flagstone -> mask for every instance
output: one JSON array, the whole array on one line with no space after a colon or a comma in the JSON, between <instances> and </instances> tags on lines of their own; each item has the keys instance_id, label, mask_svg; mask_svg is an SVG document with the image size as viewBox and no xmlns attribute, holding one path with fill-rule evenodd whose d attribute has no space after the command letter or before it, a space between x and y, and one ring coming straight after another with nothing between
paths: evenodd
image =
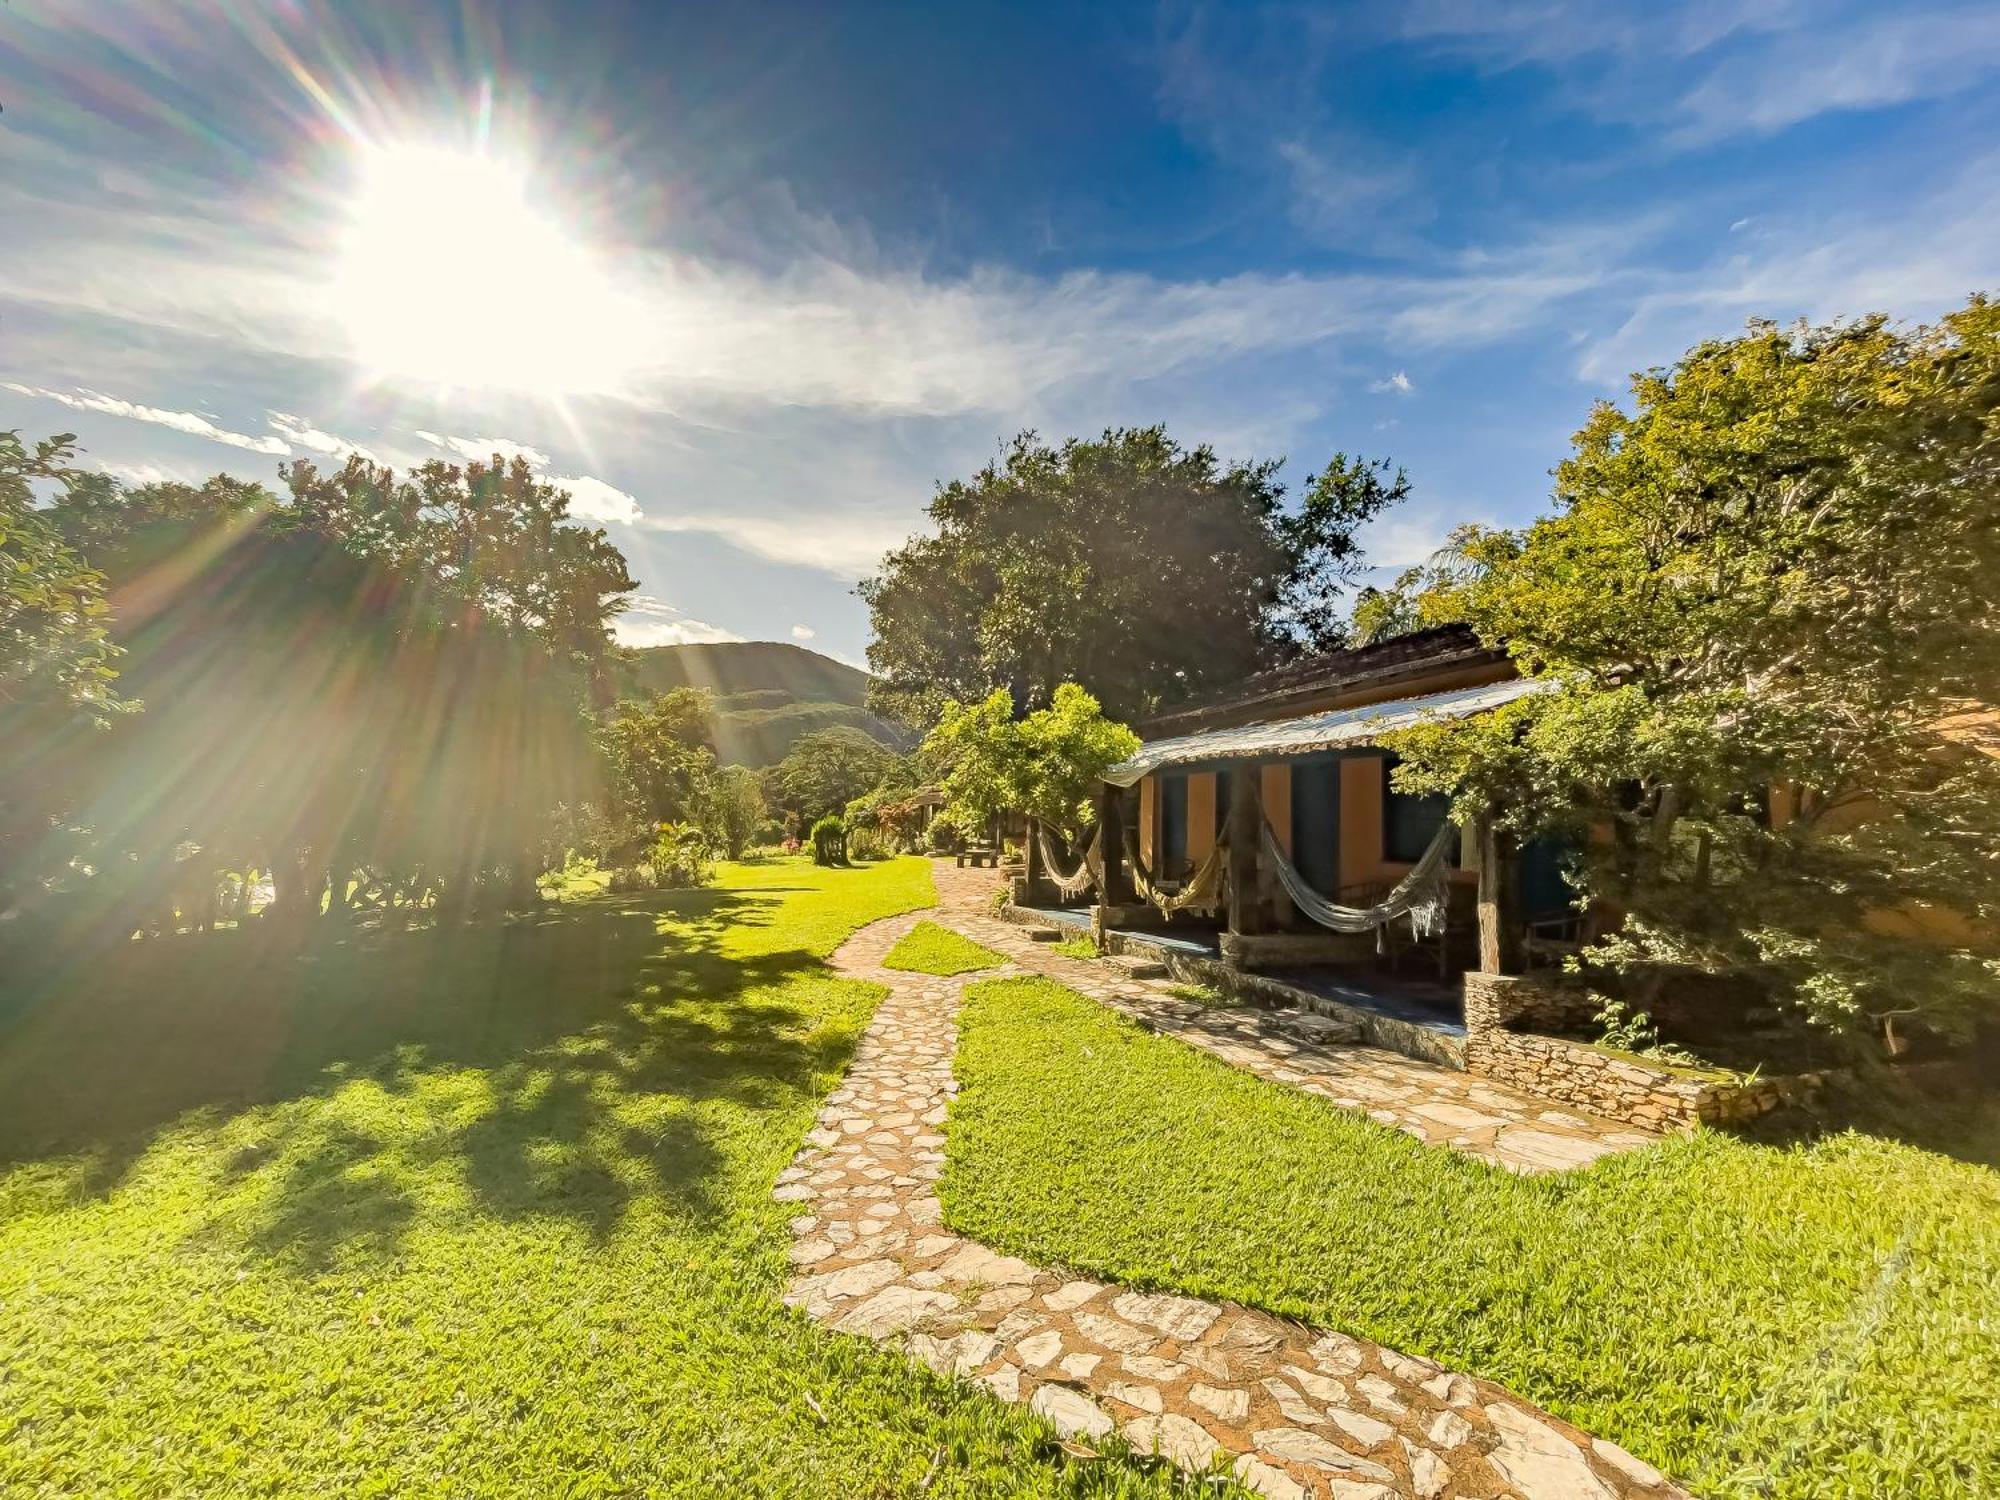
<instances>
[{"instance_id":1,"label":"flagstone","mask_svg":"<svg viewBox=\"0 0 2000 1500\"><path fill-rule=\"evenodd\" d=\"M850 1072L772 1193L804 1207L792 1219L794 1272L786 1300L838 1329L897 1346L934 1372L971 1380L1001 1400L1026 1403L1070 1440L1093 1440L1119 1429L1135 1447L1196 1471L1223 1454L1244 1486L1273 1500L1372 1500L1487 1495L1502 1481L1519 1500L1665 1500L1682 1495L1624 1450L1578 1437L1500 1393L1426 1361L1335 1332L1305 1329L1258 1311L1155 1290L1139 1291L1047 1270L948 1231L934 1186L942 1174L956 1012L966 980L920 985L880 963L914 914L866 927L834 955L836 968L886 986L888 993L858 1045ZM1350 1055L1357 1049L1279 1048L1306 1085L1321 1081L1312 1070L1351 1068L1408 1101L1401 1126L1424 1119L1417 1106L1455 1105L1462 1097L1427 1090L1396 1062ZM1264 1047L1259 1016L1179 1008L1182 1037L1203 1044L1188 1028L1205 1028L1268 1070L1278 1053ZM948 920L1005 953L1022 938L952 904ZM1157 988L1138 981L1102 991L1129 1014L1164 1004ZM1484 1400L1493 1435L1484 1439L1468 1413ZM1403 1473L1341 1445L1392 1457ZM1071 962L1034 953L1023 966ZM1463 1476L1452 1467L1461 1454L1473 1465Z\"/></svg>"}]
</instances>

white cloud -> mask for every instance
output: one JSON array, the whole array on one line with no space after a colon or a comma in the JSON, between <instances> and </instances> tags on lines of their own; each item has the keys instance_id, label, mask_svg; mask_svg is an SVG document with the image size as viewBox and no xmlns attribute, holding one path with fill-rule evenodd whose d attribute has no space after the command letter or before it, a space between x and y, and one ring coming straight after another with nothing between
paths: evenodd
<instances>
[{"instance_id":1,"label":"white cloud","mask_svg":"<svg viewBox=\"0 0 2000 1500\"><path fill-rule=\"evenodd\" d=\"M873 571L886 552L905 541L913 528L910 517L825 512L811 517L765 516L719 511L712 513L644 516L639 524L648 529L667 532L702 532L716 535L766 560L821 568L842 577L858 579Z\"/></svg>"},{"instance_id":2,"label":"white cloud","mask_svg":"<svg viewBox=\"0 0 2000 1500\"><path fill-rule=\"evenodd\" d=\"M547 454L531 445L500 437L468 437L445 435L422 429L413 429L413 435L434 447L471 462L488 462L496 455L508 463L517 457L523 459L533 468L545 468L551 461Z\"/></svg>"},{"instance_id":3,"label":"white cloud","mask_svg":"<svg viewBox=\"0 0 2000 1500\"><path fill-rule=\"evenodd\" d=\"M637 593L628 599L625 614L612 623L613 636L620 644L634 647L740 641L744 637L720 627L688 617L685 612L655 596Z\"/></svg>"},{"instance_id":4,"label":"white cloud","mask_svg":"<svg viewBox=\"0 0 2000 1500\"><path fill-rule=\"evenodd\" d=\"M814 639L817 633L813 628L802 624L794 624L791 628L791 633L794 638L802 641Z\"/></svg>"},{"instance_id":5,"label":"white cloud","mask_svg":"<svg viewBox=\"0 0 2000 1500\"><path fill-rule=\"evenodd\" d=\"M740 635L702 621L690 619L674 621L633 621L621 619L613 624L613 635L619 644L631 648L706 643L735 642L745 639Z\"/></svg>"},{"instance_id":6,"label":"white cloud","mask_svg":"<svg viewBox=\"0 0 2000 1500\"><path fill-rule=\"evenodd\" d=\"M1393 392L1399 394L1410 394L1414 391L1413 383L1406 372L1399 370L1393 374L1371 384L1370 390L1380 393Z\"/></svg>"},{"instance_id":7,"label":"white cloud","mask_svg":"<svg viewBox=\"0 0 2000 1500\"><path fill-rule=\"evenodd\" d=\"M294 447L343 459L352 453L375 463L377 457L367 448L314 427L300 418L285 412L271 411L267 413L268 425Z\"/></svg>"},{"instance_id":8,"label":"white cloud","mask_svg":"<svg viewBox=\"0 0 2000 1500\"><path fill-rule=\"evenodd\" d=\"M0 386L17 394L54 401L75 410L100 413L158 425L197 437L247 451L288 457L291 449L278 437L253 436L225 429L197 413L164 409L136 403L86 389L67 392L0 381Z\"/></svg>"},{"instance_id":9,"label":"white cloud","mask_svg":"<svg viewBox=\"0 0 2000 1500\"><path fill-rule=\"evenodd\" d=\"M633 496L598 478L584 475L575 477L549 476L548 482L568 492L570 499L570 515L576 520L634 525L642 519L641 507Z\"/></svg>"}]
</instances>

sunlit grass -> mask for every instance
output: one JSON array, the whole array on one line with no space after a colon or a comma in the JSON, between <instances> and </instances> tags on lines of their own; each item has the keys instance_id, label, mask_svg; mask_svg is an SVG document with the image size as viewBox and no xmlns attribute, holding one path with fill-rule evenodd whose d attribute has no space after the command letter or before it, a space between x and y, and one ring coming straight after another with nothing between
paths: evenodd
<instances>
[{"instance_id":1,"label":"sunlit grass","mask_svg":"<svg viewBox=\"0 0 2000 1500\"><path fill-rule=\"evenodd\" d=\"M1096 945L1091 939L1084 937L1074 937L1058 940L1050 945L1050 951L1062 956L1077 959L1094 960L1101 956Z\"/></svg>"},{"instance_id":2,"label":"sunlit grass","mask_svg":"<svg viewBox=\"0 0 2000 1500\"><path fill-rule=\"evenodd\" d=\"M897 942L884 960L884 967L945 977L1000 966L1006 962L1004 956L970 939L930 921L922 921Z\"/></svg>"},{"instance_id":3,"label":"sunlit grass","mask_svg":"<svg viewBox=\"0 0 2000 1500\"><path fill-rule=\"evenodd\" d=\"M135 943L72 973L59 994L24 998L0 1041L0 1297L0 1494L903 1495L1116 1494L1165 1493L1169 1479L1122 1463L1073 1464L1030 1417L782 1309L788 1209L768 1197L880 996L876 987L832 977L819 960L861 923L932 902L927 864L914 858L848 871L793 860L725 867L716 890L577 901L532 920L332 939L301 953L243 932Z\"/></svg>"},{"instance_id":4,"label":"sunlit grass","mask_svg":"<svg viewBox=\"0 0 2000 1500\"><path fill-rule=\"evenodd\" d=\"M1040 1261L1262 1306L1317 1325L1339 1328L1491 1378L1674 1472L1702 1495L1860 1500L2000 1495L2000 1176L1989 1169L1863 1134L1781 1149L1717 1135L1667 1141L1575 1173L1522 1179L1238 1071L1043 980L995 980L972 986L963 1012L943 1202L959 1230Z\"/></svg>"}]
</instances>

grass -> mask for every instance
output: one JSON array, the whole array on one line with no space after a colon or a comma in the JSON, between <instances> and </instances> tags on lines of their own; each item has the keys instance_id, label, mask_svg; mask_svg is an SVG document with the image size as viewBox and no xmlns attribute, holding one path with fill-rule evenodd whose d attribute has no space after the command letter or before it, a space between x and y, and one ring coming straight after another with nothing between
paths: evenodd
<instances>
[{"instance_id":1,"label":"grass","mask_svg":"<svg viewBox=\"0 0 2000 1500\"><path fill-rule=\"evenodd\" d=\"M1058 940L1050 945L1050 951L1061 956L1076 959L1094 960L1102 957L1095 943L1087 937L1073 937Z\"/></svg>"},{"instance_id":2,"label":"grass","mask_svg":"<svg viewBox=\"0 0 2000 1500\"><path fill-rule=\"evenodd\" d=\"M1006 962L1004 956L939 924L926 920L919 923L894 945L884 961L886 968L947 977L1002 965Z\"/></svg>"},{"instance_id":3,"label":"grass","mask_svg":"<svg viewBox=\"0 0 2000 1500\"><path fill-rule=\"evenodd\" d=\"M953 1226L1016 1253L1101 1275L1244 1301L1483 1374L1647 1458L1706 1496L1935 1500L2000 1492L2000 1178L1985 1167L1854 1132L1781 1148L1714 1134L1674 1139L1557 1177L1518 1178L1230 1068L1173 1040L1151 1035L1049 981L997 980L973 986L964 1011L943 1198Z\"/></svg>"},{"instance_id":4,"label":"grass","mask_svg":"<svg viewBox=\"0 0 2000 1500\"><path fill-rule=\"evenodd\" d=\"M1125 1462L1074 1463L1032 1417L782 1308L790 1211L768 1195L880 996L876 987L833 977L820 960L861 923L933 901L926 863L912 858L858 870L822 870L797 859L726 867L711 890L575 900L531 920L400 933L355 932L299 953L245 931L128 944L73 965L54 991L0 994L16 1018L0 1030L0 1493L28 1495L771 1495L802 1496L1163 1494L1176 1481Z\"/></svg>"}]
</instances>

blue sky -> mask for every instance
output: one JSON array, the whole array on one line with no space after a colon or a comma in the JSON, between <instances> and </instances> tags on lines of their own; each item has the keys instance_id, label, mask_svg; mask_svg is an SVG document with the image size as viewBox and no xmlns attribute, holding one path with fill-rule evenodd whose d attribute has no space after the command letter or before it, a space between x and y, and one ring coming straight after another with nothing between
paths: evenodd
<instances>
[{"instance_id":1,"label":"blue sky","mask_svg":"<svg viewBox=\"0 0 2000 1500\"><path fill-rule=\"evenodd\" d=\"M330 5L303 0L11 0L0 23L0 427L80 433L90 462L127 477L272 476L292 456L335 462L352 447L398 465L506 445L568 483L629 556L644 591L622 628L628 639L792 638L858 660L867 634L852 583L915 526L935 481L971 471L1023 426L1054 436L1157 421L1233 456L1284 456L1296 482L1338 449L1395 458L1414 479L1414 502L1370 533L1370 558L1387 568L1418 559L1458 520L1519 524L1545 506L1550 469L1595 399L1621 395L1627 374L1755 317L1928 316L2000 280L2000 8L1972 3L1605 5L1426 0L1376 6L513 3Z\"/></svg>"}]
</instances>

